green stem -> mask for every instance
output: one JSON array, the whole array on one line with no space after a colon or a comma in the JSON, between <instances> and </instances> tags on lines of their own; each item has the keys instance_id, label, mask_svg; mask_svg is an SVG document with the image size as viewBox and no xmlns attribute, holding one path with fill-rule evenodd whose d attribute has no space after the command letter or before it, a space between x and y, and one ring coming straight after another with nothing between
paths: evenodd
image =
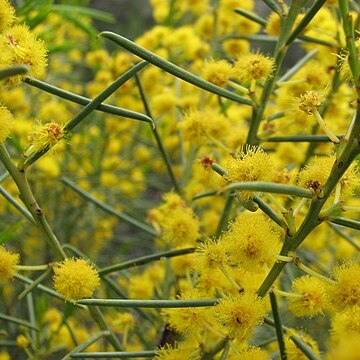
<instances>
[{"instance_id":1,"label":"green stem","mask_svg":"<svg viewBox=\"0 0 360 360\"><path fill-rule=\"evenodd\" d=\"M204 351L204 353L201 358L201 360L212 360L214 357L214 355L218 354L226 345L229 341L229 339L225 337L226 338L223 338L211 348L208 350Z\"/></svg>"},{"instance_id":2,"label":"green stem","mask_svg":"<svg viewBox=\"0 0 360 360\"><path fill-rule=\"evenodd\" d=\"M359 221L353 220L348 219L339 217L331 217L327 220L331 223L354 229L359 230L360 230L360 223Z\"/></svg>"},{"instance_id":3,"label":"green stem","mask_svg":"<svg viewBox=\"0 0 360 360\"><path fill-rule=\"evenodd\" d=\"M335 225L330 222L328 222L328 225L339 235L349 243L358 251L360 252L360 244L356 241L348 234L340 230L339 226Z\"/></svg>"},{"instance_id":4,"label":"green stem","mask_svg":"<svg viewBox=\"0 0 360 360\"><path fill-rule=\"evenodd\" d=\"M223 354L222 352L220 359L218 360L226 360L229 352L230 350L230 342L227 342L224 347Z\"/></svg>"},{"instance_id":5,"label":"green stem","mask_svg":"<svg viewBox=\"0 0 360 360\"><path fill-rule=\"evenodd\" d=\"M264 297L269 290L280 274L287 263L285 262L276 262L259 288L257 292L257 293L260 297Z\"/></svg>"},{"instance_id":6,"label":"green stem","mask_svg":"<svg viewBox=\"0 0 360 360\"><path fill-rule=\"evenodd\" d=\"M219 195L220 192L217 190L209 190L211 191L202 192L204 193L197 194L192 198L192 202L193 201L203 198L211 196Z\"/></svg>"},{"instance_id":7,"label":"green stem","mask_svg":"<svg viewBox=\"0 0 360 360\"><path fill-rule=\"evenodd\" d=\"M315 50L310 51L293 66L282 76L278 79L277 83L284 82L285 82L291 78L294 75L311 59L317 54L319 50L317 49L313 49Z\"/></svg>"},{"instance_id":8,"label":"green stem","mask_svg":"<svg viewBox=\"0 0 360 360\"><path fill-rule=\"evenodd\" d=\"M339 181L357 155L360 153L360 146L359 142L360 132L360 110L358 107L356 115L356 119L351 134L342 151L339 155L332 168L329 176L323 188L324 196L320 199L316 198L312 200L307 214L299 228L293 237L286 236L280 255L287 255L289 251L295 251L301 244L312 230L321 223L325 219L319 219L319 215L321 210L324 205ZM263 297L271 287L281 273L286 263L275 263L264 281L258 291L259 296ZM357 224L352 224L353 226L357 226Z\"/></svg>"},{"instance_id":9,"label":"green stem","mask_svg":"<svg viewBox=\"0 0 360 360\"><path fill-rule=\"evenodd\" d=\"M65 299L59 294L50 288L45 286L41 284L37 284L36 287L36 289L40 290L45 293L55 298L65 301ZM23 283L31 285L34 281L24 276L19 274L15 274L14 277L16 279L22 282ZM75 306L85 309L86 307L82 305L76 304L75 305Z\"/></svg>"},{"instance_id":10,"label":"green stem","mask_svg":"<svg viewBox=\"0 0 360 360\"><path fill-rule=\"evenodd\" d=\"M30 212L19 204L13 196L9 193L1 186L0 187L0 194L11 204L28 220L32 223L35 224L36 224L36 222Z\"/></svg>"},{"instance_id":11,"label":"green stem","mask_svg":"<svg viewBox=\"0 0 360 360\"><path fill-rule=\"evenodd\" d=\"M332 285L335 285L336 283L335 281L321 274L316 271L305 265L298 259L297 258L294 262L294 263L296 266L307 274L317 278L322 281L323 281Z\"/></svg>"},{"instance_id":12,"label":"green stem","mask_svg":"<svg viewBox=\"0 0 360 360\"><path fill-rule=\"evenodd\" d=\"M68 186L73 190L89 201L97 206L104 211L108 213L117 217L125 222L134 226L139 229L140 229L153 236L158 236L159 234L151 227L128 215L113 208L109 205L95 198L89 193L79 187L74 183L68 179L64 177L60 178L64 184Z\"/></svg>"},{"instance_id":13,"label":"green stem","mask_svg":"<svg viewBox=\"0 0 360 360\"><path fill-rule=\"evenodd\" d=\"M286 230L287 230L288 227L285 221L280 217L276 211L272 208L263 200L258 196L255 196L253 200L255 202L258 204L260 209L270 218L281 227Z\"/></svg>"},{"instance_id":14,"label":"green stem","mask_svg":"<svg viewBox=\"0 0 360 360\"><path fill-rule=\"evenodd\" d=\"M31 323L25 320L15 317L0 313L0 320L4 320L4 321L16 324L38 331L38 328Z\"/></svg>"},{"instance_id":15,"label":"green stem","mask_svg":"<svg viewBox=\"0 0 360 360\"><path fill-rule=\"evenodd\" d=\"M279 14L280 14L281 9L280 8L278 4L278 3L273 0L263 0L263 1L270 9Z\"/></svg>"},{"instance_id":16,"label":"green stem","mask_svg":"<svg viewBox=\"0 0 360 360\"><path fill-rule=\"evenodd\" d=\"M120 342L118 338L108 325L100 308L96 306L89 306L88 309L92 318L98 325L101 330L107 334L106 336L108 340L116 351L122 351ZM80 350L76 350L76 352L78 351Z\"/></svg>"},{"instance_id":17,"label":"green stem","mask_svg":"<svg viewBox=\"0 0 360 360\"><path fill-rule=\"evenodd\" d=\"M285 345L285 343L283 335L283 331L279 312L276 298L275 294L272 292L269 293L271 306L275 327L278 344L279 345L280 357L281 360L287 360L286 350Z\"/></svg>"},{"instance_id":18,"label":"green stem","mask_svg":"<svg viewBox=\"0 0 360 360\"><path fill-rule=\"evenodd\" d=\"M295 135L293 136L278 136L262 139L261 138L261 142L307 142L312 143L325 142L329 142L332 140L326 135ZM338 135L336 136L341 139L345 136L343 135Z\"/></svg>"},{"instance_id":19,"label":"green stem","mask_svg":"<svg viewBox=\"0 0 360 360\"><path fill-rule=\"evenodd\" d=\"M167 72L183 80L207 91L240 103L248 105L252 105L251 100L242 97L230 91L215 85L198 77L195 75L166 60L155 54L145 49L124 37L111 32L106 31L100 33L99 36L104 37L114 42L118 45Z\"/></svg>"},{"instance_id":20,"label":"green stem","mask_svg":"<svg viewBox=\"0 0 360 360\"><path fill-rule=\"evenodd\" d=\"M275 193L285 195L290 195L308 198L313 198L313 194L310 190L299 187L298 186L281 184L268 182L262 182L257 181L253 182L245 182L233 183L223 188L221 191L222 192L230 190L242 190L258 192L262 192Z\"/></svg>"},{"instance_id":21,"label":"green stem","mask_svg":"<svg viewBox=\"0 0 360 360\"><path fill-rule=\"evenodd\" d=\"M252 119L250 125L246 142L248 144L252 144L257 145L259 142L257 135L259 127L264 115L265 109L271 94L276 83L276 78L280 72L280 68L283 60L285 56L285 50L280 50L275 59L275 63L276 67L275 73L266 81L260 100L260 107L253 108L253 112Z\"/></svg>"},{"instance_id":22,"label":"green stem","mask_svg":"<svg viewBox=\"0 0 360 360\"><path fill-rule=\"evenodd\" d=\"M343 26L346 38L347 48L349 53L348 60L349 65L352 73L355 86L359 99L360 97L360 64L356 46L355 43L355 37L353 24L352 19L352 15L349 10L349 4L348 0L339 0L339 6L343 22Z\"/></svg>"},{"instance_id":23,"label":"green stem","mask_svg":"<svg viewBox=\"0 0 360 360\"><path fill-rule=\"evenodd\" d=\"M86 305L90 307L97 306L106 307L127 308L131 307L136 308L175 308L198 307L204 307L213 306L218 303L218 299L194 300L143 300L121 299L85 299L77 301L77 304Z\"/></svg>"},{"instance_id":24,"label":"green stem","mask_svg":"<svg viewBox=\"0 0 360 360\"><path fill-rule=\"evenodd\" d=\"M231 213L233 202L234 204L235 196L234 192L230 192L227 196L227 197L218 225L215 235L216 239L220 237L222 232L227 229L226 228Z\"/></svg>"},{"instance_id":25,"label":"green stem","mask_svg":"<svg viewBox=\"0 0 360 360\"><path fill-rule=\"evenodd\" d=\"M77 353L84 350L90 346L92 344L98 340L103 337L109 336L109 331L103 331L89 337L86 341L77 346L71 351L64 356L61 360L69 360L74 357L73 356L74 353Z\"/></svg>"},{"instance_id":26,"label":"green stem","mask_svg":"<svg viewBox=\"0 0 360 360\"><path fill-rule=\"evenodd\" d=\"M142 358L147 357L152 358L156 355L156 351L140 351L136 352L95 352L77 353L73 353L70 358L85 359L91 359L91 358L95 359L99 358L104 359L112 359L110 358L118 359L125 358L123 359L134 358Z\"/></svg>"},{"instance_id":27,"label":"green stem","mask_svg":"<svg viewBox=\"0 0 360 360\"><path fill-rule=\"evenodd\" d=\"M48 223L46 219L43 211L38 204L32 192L27 179L25 170L22 171L18 169L12 161L8 152L4 145L0 145L0 159L9 173L12 177L15 182L20 193L20 197L21 199L43 233L50 246L54 252L58 257L62 259L66 258L66 255L59 242L56 236L53 232Z\"/></svg>"},{"instance_id":28,"label":"green stem","mask_svg":"<svg viewBox=\"0 0 360 360\"><path fill-rule=\"evenodd\" d=\"M35 356L34 356L36 359L36 355L38 348L38 340L37 331L35 330L36 326L36 316L35 312L33 295L32 293L28 293L26 297L27 306L28 310L29 318L30 323L33 324L34 328L30 330L30 334L32 346L33 350L34 348Z\"/></svg>"},{"instance_id":29,"label":"green stem","mask_svg":"<svg viewBox=\"0 0 360 360\"><path fill-rule=\"evenodd\" d=\"M317 0L305 15L300 22L292 32L288 38L286 42L286 45L288 45L294 41L295 39L305 28L314 17L327 0Z\"/></svg>"},{"instance_id":30,"label":"green stem","mask_svg":"<svg viewBox=\"0 0 360 360\"><path fill-rule=\"evenodd\" d=\"M306 343L296 336L294 335L290 335L290 338L296 345L309 359L314 360L321 360ZM265 317L264 322L265 323L270 326L275 327L275 322L271 319L267 317ZM290 333L289 328L283 325L282 330L284 333L292 334L292 332Z\"/></svg>"},{"instance_id":31,"label":"green stem","mask_svg":"<svg viewBox=\"0 0 360 360\"><path fill-rule=\"evenodd\" d=\"M86 106L93 101L89 98L87 98L62 89L55 86L31 77L25 77L24 82L31 86L38 88L44 91L62 98L78 104ZM153 120L147 116L143 114L111 105L107 104L99 104L95 110L101 111L106 113L136 120L148 123L153 125Z\"/></svg>"},{"instance_id":32,"label":"green stem","mask_svg":"<svg viewBox=\"0 0 360 360\"><path fill-rule=\"evenodd\" d=\"M238 14L250 20L263 26L266 26L267 22L267 21L256 14L248 11L241 8L236 8L235 11Z\"/></svg>"},{"instance_id":33,"label":"green stem","mask_svg":"<svg viewBox=\"0 0 360 360\"><path fill-rule=\"evenodd\" d=\"M290 338L295 344L303 353L308 359L313 360L321 360L319 356L316 355L310 346L309 346L299 338L298 337L294 335L290 335Z\"/></svg>"},{"instance_id":34,"label":"green stem","mask_svg":"<svg viewBox=\"0 0 360 360\"><path fill-rule=\"evenodd\" d=\"M172 167L170 157L164 146L161 138L156 126L151 126L151 130L155 138L158 148L163 159L169 175L174 188L177 193L181 194L180 188L178 184L177 180ZM137 73L135 76L135 80L140 93L141 98L147 115L149 118L153 119L148 100L145 93L141 82Z\"/></svg>"},{"instance_id":35,"label":"green stem","mask_svg":"<svg viewBox=\"0 0 360 360\"><path fill-rule=\"evenodd\" d=\"M16 65L3 69L0 70L0 81L9 77L26 74L30 70L29 67L23 64L18 64L20 65Z\"/></svg>"},{"instance_id":36,"label":"green stem","mask_svg":"<svg viewBox=\"0 0 360 360\"><path fill-rule=\"evenodd\" d=\"M66 123L63 130L65 134L70 132L81 122L85 119L104 101L109 97L122 85L132 77L138 72L148 65L148 62L143 61L134 66L123 74L117 79L98 95L89 103L72 119ZM49 151L50 147L47 145L41 149L37 151L26 160L23 165L24 168L28 167L42 156Z\"/></svg>"},{"instance_id":37,"label":"green stem","mask_svg":"<svg viewBox=\"0 0 360 360\"><path fill-rule=\"evenodd\" d=\"M18 300L21 300L35 288L45 279L50 275L51 271L51 269L49 269L46 271L37 278L18 295Z\"/></svg>"},{"instance_id":38,"label":"green stem","mask_svg":"<svg viewBox=\"0 0 360 360\"><path fill-rule=\"evenodd\" d=\"M151 262L164 259L193 253L197 249L193 248L187 248L183 249L173 250L157 253L140 257L120 263L103 268L98 271L99 275L102 276L106 275L110 273L126 269L133 267L144 265Z\"/></svg>"}]
</instances>

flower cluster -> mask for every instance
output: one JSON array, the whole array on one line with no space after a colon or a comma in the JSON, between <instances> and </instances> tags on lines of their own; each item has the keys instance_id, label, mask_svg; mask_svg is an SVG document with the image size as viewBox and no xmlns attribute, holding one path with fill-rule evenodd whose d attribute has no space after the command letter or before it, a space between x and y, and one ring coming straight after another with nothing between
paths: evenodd
<instances>
[{"instance_id":1,"label":"flower cluster","mask_svg":"<svg viewBox=\"0 0 360 360\"><path fill-rule=\"evenodd\" d=\"M97 36L96 20L113 21L113 14L84 7L81 0L73 0L71 4L35 1L16 2L16 10L8 0L0 0L0 197L0 310L3 326L0 359L84 357L83 351L90 351L100 358L104 352L125 352L129 359L144 354L159 360L243 359L310 358L357 360L360 348L359 175L359 61L358 6L351 0L316 2L321 7L289 1L263 1L268 12L262 13L254 0L150 0L154 23L132 41L107 31Z\"/></svg>"}]
</instances>

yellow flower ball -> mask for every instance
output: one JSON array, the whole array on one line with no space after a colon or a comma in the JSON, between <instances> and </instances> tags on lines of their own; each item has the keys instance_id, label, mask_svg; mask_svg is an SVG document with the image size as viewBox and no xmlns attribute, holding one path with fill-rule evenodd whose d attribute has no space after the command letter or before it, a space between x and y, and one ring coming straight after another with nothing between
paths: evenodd
<instances>
[{"instance_id":1,"label":"yellow flower ball","mask_svg":"<svg viewBox=\"0 0 360 360\"><path fill-rule=\"evenodd\" d=\"M11 129L13 124L13 117L11 113L8 109L7 107L1 106L0 109L0 144L4 143L6 139L10 134Z\"/></svg>"},{"instance_id":2,"label":"yellow flower ball","mask_svg":"<svg viewBox=\"0 0 360 360\"><path fill-rule=\"evenodd\" d=\"M16 345L21 348L27 348L29 346L30 342L29 340L25 335L21 334L16 337Z\"/></svg>"},{"instance_id":3,"label":"yellow flower ball","mask_svg":"<svg viewBox=\"0 0 360 360\"><path fill-rule=\"evenodd\" d=\"M15 18L15 10L12 6L10 2L7 0L0 0L0 7L1 11L0 22L0 31L2 31L9 27L13 22Z\"/></svg>"},{"instance_id":4,"label":"yellow flower ball","mask_svg":"<svg viewBox=\"0 0 360 360\"><path fill-rule=\"evenodd\" d=\"M19 254L14 254L10 252L9 252L2 246L0 246L0 280L6 280L12 278L14 274L16 271L16 267L19 262L20 257Z\"/></svg>"},{"instance_id":5,"label":"yellow flower ball","mask_svg":"<svg viewBox=\"0 0 360 360\"><path fill-rule=\"evenodd\" d=\"M94 291L99 287L100 283L99 276L95 268L87 261L83 259L67 258L60 264L54 268L54 289L68 301L75 301L84 298L91 297Z\"/></svg>"}]
</instances>

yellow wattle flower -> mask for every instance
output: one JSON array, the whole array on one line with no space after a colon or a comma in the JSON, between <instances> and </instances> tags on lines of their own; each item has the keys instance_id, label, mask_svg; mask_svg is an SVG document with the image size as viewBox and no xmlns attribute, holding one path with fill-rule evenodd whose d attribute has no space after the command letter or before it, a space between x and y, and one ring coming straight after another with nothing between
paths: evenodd
<instances>
[{"instance_id":1,"label":"yellow wattle flower","mask_svg":"<svg viewBox=\"0 0 360 360\"><path fill-rule=\"evenodd\" d=\"M68 301L75 301L84 298L91 297L94 291L99 287L100 283L99 275L93 265L83 259L68 258L54 268L54 289Z\"/></svg>"}]
</instances>

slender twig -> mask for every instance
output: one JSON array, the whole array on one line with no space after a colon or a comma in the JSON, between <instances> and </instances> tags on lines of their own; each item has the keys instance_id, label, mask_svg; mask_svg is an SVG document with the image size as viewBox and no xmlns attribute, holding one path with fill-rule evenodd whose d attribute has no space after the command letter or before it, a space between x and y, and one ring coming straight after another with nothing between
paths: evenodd
<instances>
[{"instance_id":1,"label":"slender twig","mask_svg":"<svg viewBox=\"0 0 360 360\"><path fill-rule=\"evenodd\" d=\"M17 65L16 65L9 67L0 70L0 80L7 79L5 78L12 77L18 75L23 75L30 71L29 67L23 64L19 64Z\"/></svg>"},{"instance_id":2,"label":"slender twig","mask_svg":"<svg viewBox=\"0 0 360 360\"><path fill-rule=\"evenodd\" d=\"M149 255L140 257L120 263L103 268L98 271L99 275L103 276L108 274L114 272L130 268L147 264L147 263L163 259L175 257L193 253L195 250L195 248L186 248L182 249L174 250L162 252Z\"/></svg>"},{"instance_id":3,"label":"slender twig","mask_svg":"<svg viewBox=\"0 0 360 360\"><path fill-rule=\"evenodd\" d=\"M68 360L72 358L74 353L78 353L84 350L90 346L92 344L98 340L103 337L109 336L109 332L107 331L103 331L89 337L86 341L82 343L77 346L63 357L61 360Z\"/></svg>"},{"instance_id":4,"label":"slender twig","mask_svg":"<svg viewBox=\"0 0 360 360\"><path fill-rule=\"evenodd\" d=\"M45 238L56 255L62 259L66 257L64 250L63 250L59 241L49 225L43 211L38 204L33 194L28 182L27 177L26 171L17 169L17 168L11 159L9 153L4 145L0 145L0 159L15 182L20 192L21 199L36 222L38 226L45 236Z\"/></svg>"},{"instance_id":5,"label":"slender twig","mask_svg":"<svg viewBox=\"0 0 360 360\"><path fill-rule=\"evenodd\" d=\"M147 61L142 61L131 68L123 74L98 95L89 103L72 119L66 123L63 129L64 134L69 133L78 125L85 119L104 101L109 97L121 86L138 72L148 65ZM22 166L24 170L25 169L49 151L50 147L49 145L44 145L44 146L26 159Z\"/></svg>"},{"instance_id":6,"label":"slender twig","mask_svg":"<svg viewBox=\"0 0 360 360\"><path fill-rule=\"evenodd\" d=\"M287 358L286 352L285 343L283 335L283 331L279 312L276 298L275 294L271 291L269 294L274 321L278 344L279 345L280 357L281 360L286 360Z\"/></svg>"},{"instance_id":7,"label":"slender twig","mask_svg":"<svg viewBox=\"0 0 360 360\"><path fill-rule=\"evenodd\" d=\"M13 196L9 193L1 186L0 187L0 194L11 204L28 220L32 223L35 224L36 224L36 222L30 212L19 204Z\"/></svg>"},{"instance_id":8,"label":"slender twig","mask_svg":"<svg viewBox=\"0 0 360 360\"><path fill-rule=\"evenodd\" d=\"M113 358L115 359L119 359L126 358L124 359L132 358L136 358L153 357L156 355L156 351L140 351L136 352L91 352L81 353L77 352L71 354L71 358L84 359L96 359L94 358L109 359Z\"/></svg>"},{"instance_id":9,"label":"slender twig","mask_svg":"<svg viewBox=\"0 0 360 360\"><path fill-rule=\"evenodd\" d=\"M317 49L313 49L315 50L310 51L293 66L282 76L278 79L277 83L284 82L288 80L294 75L311 59L317 54L319 50Z\"/></svg>"},{"instance_id":10,"label":"slender twig","mask_svg":"<svg viewBox=\"0 0 360 360\"><path fill-rule=\"evenodd\" d=\"M267 22L267 21L256 14L248 11L244 9L240 8L236 8L235 11L238 14L245 17L250 20L255 22L263 26L266 26Z\"/></svg>"},{"instance_id":11,"label":"slender twig","mask_svg":"<svg viewBox=\"0 0 360 360\"><path fill-rule=\"evenodd\" d=\"M151 126L151 130L155 138L158 148L163 159L168 172L172 183L174 187L175 191L181 194L181 191L179 186L171 164L171 160L169 155L164 146L160 135L156 126ZM152 119L153 118L148 101L138 74L135 74L135 81L139 90L140 94L147 116Z\"/></svg>"},{"instance_id":12,"label":"slender twig","mask_svg":"<svg viewBox=\"0 0 360 360\"><path fill-rule=\"evenodd\" d=\"M86 305L91 307L94 306L106 307L129 308L129 307L136 308L175 308L198 307L205 307L217 305L218 299L194 300L143 300L121 299L83 299L76 302L79 304Z\"/></svg>"},{"instance_id":13,"label":"slender twig","mask_svg":"<svg viewBox=\"0 0 360 360\"><path fill-rule=\"evenodd\" d=\"M38 331L38 328L31 323L25 320L12 316L0 313L0 320L3 320L8 322L13 323Z\"/></svg>"},{"instance_id":14,"label":"slender twig","mask_svg":"<svg viewBox=\"0 0 360 360\"><path fill-rule=\"evenodd\" d=\"M63 183L69 187L80 195L94 204L104 211L119 218L120 219L134 226L139 229L140 229L153 236L158 236L158 234L153 228L142 222L134 218L129 215L119 211L113 208L109 205L97 199L92 195L79 187L74 183L70 180L64 177L61 178Z\"/></svg>"},{"instance_id":15,"label":"slender twig","mask_svg":"<svg viewBox=\"0 0 360 360\"><path fill-rule=\"evenodd\" d=\"M23 81L27 84L59 97L84 106L88 105L92 100L89 98L82 96L76 94L47 83L37 79L30 77L26 77ZM95 110L104 112L110 114L115 115L148 123L152 125L154 120L143 114L137 112L122 108L107 104L99 104Z\"/></svg>"},{"instance_id":16,"label":"slender twig","mask_svg":"<svg viewBox=\"0 0 360 360\"><path fill-rule=\"evenodd\" d=\"M291 136L278 136L261 139L261 142L301 142L316 143L327 142L331 142L331 139L326 135L295 135ZM337 137L341 139L345 136L343 135L337 135Z\"/></svg>"},{"instance_id":17,"label":"slender twig","mask_svg":"<svg viewBox=\"0 0 360 360\"><path fill-rule=\"evenodd\" d=\"M327 0L317 0L305 15L300 22L291 33L286 42L286 45L289 45L305 28L314 17L324 4Z\"/></svg>"},{"instance_id":18,"label":"slender twig","mask_svg":"<svg viewBox=\"0 0 360 360\"><path fill-rule=\"evenodd\" d=\"M152 64L181 79L207 91L240 103L248 105L252 105L252 101L246 98L244 98L226 89L222 88L202 79L172 63L149 51L145 49L124 37L111 32L106 31L100 33L99 36L106 38L114 42L118 45L126 49L132 53L142 58Z\"/></svg>"},{"instance_id":19,"label":"slender twig","mask_svg":"<svg viewBox=\"0 0 360 360\"><path fill-rule=\"evenodd\" d=\"M340 217L331 217L327 220L330 222L334 224L342 225L342 226L358 230L360 230L360 222L355 220L352 220Z\"/></svg>"}]
</instances>

